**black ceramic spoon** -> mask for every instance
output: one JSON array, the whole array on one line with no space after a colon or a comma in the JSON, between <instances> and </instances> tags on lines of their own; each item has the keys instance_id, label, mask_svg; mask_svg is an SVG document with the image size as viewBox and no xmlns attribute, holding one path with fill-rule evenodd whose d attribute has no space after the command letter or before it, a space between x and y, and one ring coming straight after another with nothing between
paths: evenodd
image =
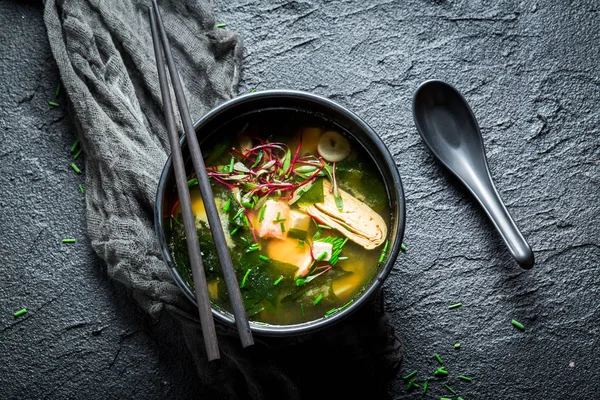
<instances>
[{"instance_id":1,"label":"black ceramic spoon","mask_svg":"<svg viewBox=\"0 0 600 400\"><path fill-rule=\"evenodd\" d=\"M481 205L506 243L510 251L520 266L529 270L534 264L533 252L517 227L503 203L495 187L490 174L479 126L471 109L464 97L453 87L447 83L437 80L430 80L421 84L415 93L413 100L413 115L416 126L423 140L440 162L454 174L470 191Z\"/></svg>"}]
</instances>

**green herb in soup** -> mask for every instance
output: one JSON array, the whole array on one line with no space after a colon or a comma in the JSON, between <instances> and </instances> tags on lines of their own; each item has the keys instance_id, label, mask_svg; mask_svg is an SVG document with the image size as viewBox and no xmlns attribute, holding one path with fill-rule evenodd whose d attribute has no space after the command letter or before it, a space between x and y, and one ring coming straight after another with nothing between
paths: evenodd
<instances>
[{"instance_id":1,"label":"green herb in soup","mask_svg":"<svg viewBox=\"0 0 600 400\"><path fill-rule=\"evenodd\" d=\"M387 191L380 175L368 154L338 128L310 115L296 112L288 113L281 111L246 115L222 128L212 136L218 138L218 142L203 144L203 151L213 191L247 313L252 321L278 325L297 324L331 315L348 306L370 283L387 254L390 213ZM215 305L231 312L226 289L195 176L191 175L188 182L208 284L209 295ZM193 288L193 283L178 200L174 198L170 215L170 249L177 267L189 286Z\"/></svg>"}]
</instances>

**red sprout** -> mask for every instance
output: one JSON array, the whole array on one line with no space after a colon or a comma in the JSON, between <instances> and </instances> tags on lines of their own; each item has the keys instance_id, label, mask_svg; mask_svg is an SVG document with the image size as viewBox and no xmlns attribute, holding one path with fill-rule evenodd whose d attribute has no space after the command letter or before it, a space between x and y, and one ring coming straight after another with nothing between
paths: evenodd
<instances>
[{"instance_id":1,"label":"red sprout","mask_svg":"<svg viewBox=\"0 0 600 400\"><path fill-rule=\"evenodd\" d=\"M302 143L302 141L300 140L294 156L287 171L285 173L286 177L292 171L293 171L294 166L298 158Z\"/></svg>"},{"instance_id":2,"label":"red sprout","mask_svg":"<svg viewBox=\"0 0 600 400\"><path fill-rule=\"evenodd\" d=\"M174 219L174 214L175 210L179 204L180 202L179 198L174 204L171 210L170 218L173 219Z\"/></svg>"}]
</instances>

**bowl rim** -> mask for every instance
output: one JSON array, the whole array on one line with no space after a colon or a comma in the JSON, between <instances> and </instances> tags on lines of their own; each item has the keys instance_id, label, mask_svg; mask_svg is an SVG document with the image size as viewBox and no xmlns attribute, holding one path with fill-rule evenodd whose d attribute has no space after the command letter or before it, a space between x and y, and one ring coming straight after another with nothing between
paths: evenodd
<instances>
[{"instance_id":1,"label":"bowl rim","mask_svg":"<svg viewBox=\"0 0 600 400\"><path fill-rule=\"evenodd\" d=\"M224 102L210 110L194 123L194 130L197 135L199 129L232 107L248 102L266 98L293 98L310 101L329 108L351 120L360 128L361 133L370 139L379 154L375 155L370 151L366 150L373 158L378 157L393 178L393 182L386 182L389 195L394 194L396 198L396 208L392 210L395 214L397 220L396 224L397 228L392 247L389 252L385 263L366 289L346 307L336 313L300 324L288 325L263 324L250 321L250 328L252 332L263 336L291 336L313 332L333 325L352 314L371 298L376 291L381 287L389 275L396 262L404 236L406 221L406 207L403 186L398 168L388 148L380 137L365 121L352 111L334 101L322 96L305 91L285 89L273 89L243 94ZM164 232L162 210L167 181L172 165L172 158L170 153L161 172L156 192L154 211L154 219L155 231L165 264L176 284L188 299L195 305L196 301L195 294L185 282L176 267L169 250ZM212 314L218 321L231 328L235 328L235 322L232 314L212 306ZM180 140L180 146L184 146L187 140L184 133ZM364 148L363 138L355 138Z\"/></svg>"}]
</instances>

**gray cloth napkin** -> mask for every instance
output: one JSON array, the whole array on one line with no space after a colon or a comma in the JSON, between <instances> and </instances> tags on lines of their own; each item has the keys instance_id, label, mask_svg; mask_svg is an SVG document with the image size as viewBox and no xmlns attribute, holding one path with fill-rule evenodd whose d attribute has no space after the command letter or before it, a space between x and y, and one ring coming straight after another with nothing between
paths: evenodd
<instances>
[{"instance_id":1,"label":"gray cloth napkin","mask_svg":"<svg viewBox=\"0 0 600 400\"><path fill-rule=\"evenodd\" d=\"M284 398L288 399L321 398L332 395L367 393L383 399L386 392L383 383L400 363L401 351L379 298L332 331L293 339L272 339L256 338L256 345L243 350L233 331L218 324L221 359L213 363L206 363L197 311L176 286L162 260L153 227L153 209L159 176L170 151L162 111L162 103L148 18L149 0L46 0L44 17L50 44L69 103L69 111L85 153L86 199L88 232L93 248L106 263L108 275L131 289L140 306L154 318L172 318L177 321L197 367L199 378L209 398L238 399ZM233 31L216 28L211 2L207 0L160 1L161 11L184 87L192 117L196 119L215 106L235 96L241 68L242 42ZM320 389L324 384L336 390ZM340 380L341 385L333 385L335 379Z\"/></svg>"}]
</instances>

